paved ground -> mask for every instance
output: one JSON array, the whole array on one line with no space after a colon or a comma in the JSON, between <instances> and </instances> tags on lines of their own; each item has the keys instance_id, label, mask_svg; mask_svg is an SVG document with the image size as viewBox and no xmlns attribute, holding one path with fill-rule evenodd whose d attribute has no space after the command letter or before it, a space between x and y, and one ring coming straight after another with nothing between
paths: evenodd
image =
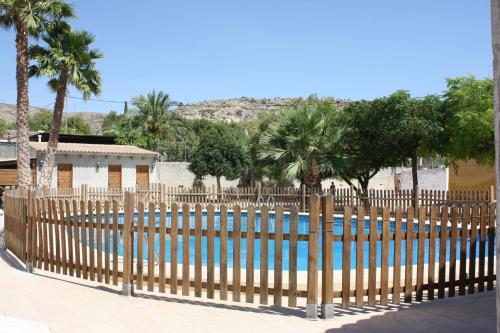
<instances>
[{"instance_id":1,"label":"paved ground","mask_svg":"<svg viewBox=\"0 0 500 333\"><path fill-rule=\"evenodd\" d=\"M208 301L187 297L161 296L147 293L127 298L119 295L118 289L44 272L25 273L22 266L5 250L0 250L0 332L12 332L6 325L17 325L23 329L26 322L12 322L13 319L36 321L43 324L32 324L30 332L46 332L43 323L53 332L219 332L255 332L262 331L285 332L406 332L495 332L495 293L491 292L413 305L396 309L374 309L361 312L340 313L332 320L309 321L302 318L303 312L298 310L229 302ZM0 231L3 222L0 216ZM29 332L29 328L18 331Z\"/></svg>"}]
</instances>

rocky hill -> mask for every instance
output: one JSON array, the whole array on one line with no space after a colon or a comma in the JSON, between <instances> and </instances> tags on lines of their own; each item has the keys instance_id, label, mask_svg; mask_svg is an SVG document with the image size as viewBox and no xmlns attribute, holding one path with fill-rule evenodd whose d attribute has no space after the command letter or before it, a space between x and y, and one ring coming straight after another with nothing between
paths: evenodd
<instances>
[{"instance_id":1,"label":"rocky hill","mask_svg":"<svg viewBox=\"0 0 500 333\"><path fill-rule=\"evenodd\" d=\"M91 129L93 134L101 134L101 125L104 118L107 115L103 113L91 112L72 112L68 115L78 115L82 117L89 125ZM0 118L4 120L8 123L12 123L15 122L16 116L16 106L11 104L0 103ZM30 107L30 116L35 114L43 108L34 107Z\"/></svg>"},{"instance_id":2,"label":"rocky hill","mask_svg":"<svg viewBox=\"0 0 500 333\"><path fill-rule=\"evenodd\" d=\"M180 104L174 111L190 119L204 119L217 120L231 122L242 122L254 119L260 114L264 112L278 112L284 107L291 105L295 99L289 98L265 98L261 99L243 97L236 99L216 100L206 101L198 103L188 104ZM349 101L345 100L336 100L336 103L339 108L343 108Z\"/></svg>"},{"instance_id":3,"label":"rocky hill","mask_svg":"<svg viewBox=\"0 0 500 333\"><path fill-rule=\"evenodd\" d=\"M251 120L257 118L262 112L278 112L284 107L291 105L295 99L291 98L254 98L243 97L235 99L215 100L205 101L197 103L187 104L180 104L172 111L190 119L205 119L229 122L242 122ZM100 134L102 121L106 115L105 113L89 112L71 112L70 115L79 115L89 124L94 134ZM0 117L9 123L15 122L16 109L15 105L0 103ZM335 100L337 105L341 110L349 101L347 100ZM40 111L42 108L30 107L30 114L32 115Z\"/></svg>"}]
</instances>

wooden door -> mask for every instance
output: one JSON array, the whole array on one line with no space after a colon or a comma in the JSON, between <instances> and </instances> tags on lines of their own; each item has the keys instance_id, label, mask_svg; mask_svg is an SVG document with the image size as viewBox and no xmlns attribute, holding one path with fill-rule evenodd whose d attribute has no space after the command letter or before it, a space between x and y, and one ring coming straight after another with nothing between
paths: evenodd
<instances>
[{"instance_id":1,"label":"wooden door","mask_svg":"<svg viewBox=\"0 0 500 333\"><path fill-rule=\"evenodd\" d=\"M137 165L136 168L136 183L139 189L147 189L149 186L149 165Z\"/></svg>"},{"instance_id":2,"label":"wooden door","mask_svg":"<svg viewBox=\"0 0 500 333\"><path fill-rule=\"evenodd\" d=\"M58 164L57 167L57 187L60 188L72 188L73 186L73 165L71 164Z\"/></svg>"},{"instance_id":3,"label":"wooden door","mask_svg":"<svg viewBox=\"0 0 500 333\"><path fill-rule=\"evenodd\" d=\"M121 188L122 184L122 166L120 165L109 165L108 168L108 188Z\"/></svg>"}]
</instances>

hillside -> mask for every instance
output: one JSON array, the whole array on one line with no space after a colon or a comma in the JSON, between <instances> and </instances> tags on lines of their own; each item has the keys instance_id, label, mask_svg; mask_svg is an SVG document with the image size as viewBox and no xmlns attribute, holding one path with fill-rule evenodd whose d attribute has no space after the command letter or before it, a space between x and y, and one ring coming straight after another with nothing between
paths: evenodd
<instances>
[{"instance_id":1,"label":"hillside","mask_svg":"<svg viewBox=\"0 0 500 333\"><path fill-rule=\"evenodd\" d=\"M261 99L243 97L235 99L215 100L205 101L197 103L187 104L181 104L172 111L190 119L201 119L216 120L228 122L242 122L251 120L257 118L261 113L268 112L277 112L284 107L291 105L294 99L290 98L265 98ZM94 112L71 112L70 115L80 115L90 126L93 134L101 134L101 125L106 114ZM9 123L15 122L16 106L10 104L0 103L0 117ZM337 100L336 103L339 108L343 108L349 101L345 100ZM32 115L41 110L41 108L31 107L30 114Z\"/></svg>"},{"instance_id":2,"label":"hillside","mask_svg":"<svg viewBox=\"0 0 500 333\"><path fill-rule=\"evenodd\" d=\"M68 115L78 115L82 117L90 126L93 134L101 134L101 124L106 114L102 113L92 112L72 112ZM0 117L4 120L9 123L15 122L16 116L16 106L11 104L0 103ZM41 108L35 107L30 107L30 116L35 114L41 110Z\"/></svg>"},{"instance_id":3,"label":"hillside","mask_svg":"<svg viewBox=\"0 0 500 333\"><path fill-rule=\"evenodd\" d=\"M206 101L198 103L188 104L181 104L173 111L191 119L206 119L233 122L242 122L254 119L260 114L264 112L277 112L282 108L290 105L295 100L291 98L269 98L259 99L243 97L236 99L216 100ZM343 107L349 102L346 100L337 100L336 103L339 108Z\"/></svg>"}]
</instances>

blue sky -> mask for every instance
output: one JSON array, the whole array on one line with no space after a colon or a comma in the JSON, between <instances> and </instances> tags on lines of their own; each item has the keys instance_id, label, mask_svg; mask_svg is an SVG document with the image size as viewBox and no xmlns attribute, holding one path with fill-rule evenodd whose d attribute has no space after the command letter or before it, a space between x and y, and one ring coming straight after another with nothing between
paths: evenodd
<instances>
[{"instance_id":1,"label":"blue sky","mask_svg":"<svg viewBox=\"0 0 500 333\"><path fill-rule=\"evenodd\" d=\"M167 91L174 100L186 103L214 99L238 97L298 97L316 93L320 96L332 96L336 98L369 99L389 94L398 89L406 89L416 96L442 92L445 88L445 77L473 74L479 77L492 76L489 0L382 0L378 1L344 0L254 0L250 1L222 0L144 1L86 0L74 2L80 18L74 22L75 28L88 30L96 35L96 45L106 56L97 64L103 75L103 89L99 99L123 101L155 89ZM14 32L0 30L0 102L15 103L15 57ZM52 106L54 97L45 86L46 79L30 80L30 103L35 106ZM97 111L122 110L122 105L70 100L68 111ZM71 95L79 96L73 89Z\"/></svg>"}]
</instances>

